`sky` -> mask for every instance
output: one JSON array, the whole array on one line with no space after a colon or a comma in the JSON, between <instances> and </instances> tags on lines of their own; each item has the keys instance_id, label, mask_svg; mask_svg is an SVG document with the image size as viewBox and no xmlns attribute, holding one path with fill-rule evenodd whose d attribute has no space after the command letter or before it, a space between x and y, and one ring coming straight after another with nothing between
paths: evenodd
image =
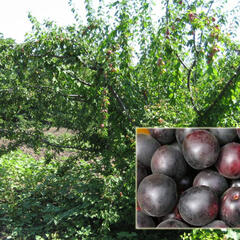
<instances>
[{"instance_id":1,"label":"sky","mask_svg":"<svg viewBox=\"0 0 240 240\"><path fill-rule=\"evenodd\" d=\"M63 26L71 24L75 21L67 0L0 0L0 33L4 33L3 34L5 38L11 38L15 39L18 43L23 42L25 33L31 32L32 25L28 18L28 11L41 22L45 19L54 20L58 25ZM84 5L82 0L77 1L73 2L77 9L85 13Z\"/></svg>"},{"instance_id":2,"label":"sky","mask_svg":"<svg viewBox=\"0 0 240 240\"><path fill-rule=\"evenodd\" d=\"M25 33L30 32L32 26L28 18L28 14L29 12L41 22L45 19L53 20L58 24L56 25L65 26L71 24L75 22L71 9L68 4L68 0L0 0L0 33L3 33L5 38L13 38L19 43L24 41L24 37ZM78 13L85 15L84 0L72 0L73 4L78 11ZM229 0L230 4L226 5L230 8L234 6L238 2L240 5L239 0ZM157 6L154 9L155 14L158 15L160 10ZM240 39L240 30L239 32L238 39Z\"/></svg>"}]
</instances>

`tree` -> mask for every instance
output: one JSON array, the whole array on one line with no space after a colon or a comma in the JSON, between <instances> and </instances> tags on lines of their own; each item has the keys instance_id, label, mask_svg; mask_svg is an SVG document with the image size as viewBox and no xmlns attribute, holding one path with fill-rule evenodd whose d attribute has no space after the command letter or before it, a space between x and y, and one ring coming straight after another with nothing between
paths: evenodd
<instances>
[{"instance_id":1,"label":"tree","mask_svg":"<svg viewBox=\"0 0 240 240\"><path fill-rule=\"evenodd\" d=\"M2 155L24 144L36 149L43 146L58 153L67 148L76 149L78 158L69 158L59 169L61 177L75 166L77 159L93 160L92 173L87 174L89 167L82 170L82 174L90 179L80 186L89 194L80 196L71 207L75 207L88 201L85 208L79 210L73 227L74 232L72 236L93 239L106 236L110 239L139 239L146 236L143 231L139 237L134 229L135 195L134 173L135 169L135 126L146 126L176 127L181 126L237 126L240 119L239 110L240 87L239 82L240 68L239 43L233 40L224 27L227 23L227 17L221 11L224 5L214 10L214 1L191 0L187 1L162 1L166 13L154 24L151 13L152 3L146 0L136 1L112 1L103 11L104 2L100 1L96 14L90 1L85 1L87 13L87 25L82 24L74 8L76 24L65 28L59 26L47 20L42 24L29 14L29 18L33 25L33 31L27 35L24 43L17 44L11 39L0 38L0 97L0 126L1 136L14 141L1 151ZM52 126L74 130L76 134L70 138L62 140L51 139L44 135L44 130ZM57 227L47 228L51 232L55 231L62 237L64 224L72 227L72 217L62 225L61 221ZM113 19L106 18L114 13ZM74 235L78 230L80 235Z\"/></svg>"}]
</instances>

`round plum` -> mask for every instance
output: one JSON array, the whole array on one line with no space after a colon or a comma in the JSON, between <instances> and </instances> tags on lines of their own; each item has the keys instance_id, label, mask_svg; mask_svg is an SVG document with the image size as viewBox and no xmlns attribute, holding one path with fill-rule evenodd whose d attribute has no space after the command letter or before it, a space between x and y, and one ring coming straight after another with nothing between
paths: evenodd
<instances>
[{"instance_id":1,"label":"round plum","mask_svg":"<svg viewBox=\"0 0 240 240\"><path fill-rule=\"evenodd\" d=\"M179 191L180 193L186 190L192 186L193 182L193 176L189 174L187 175L186 175L181 179L177 182L178 193Z\"/></svg>"},{"instance_id":2,"label":"round plum","mask_svg":"<svg viewBox=\"0 0 240 240\"><path fill-rule=\"evenodd\" d=\"M237 136L237 132L236 129L226 128L212 128L208 130L218 139L220 145L223 145L230 142L234 141L234 138L235 140Z\"/></svg>"},{"instance_id":3,"label":"round plum","mask_svg":"<svg viewBox=\"0 0 240 240\"><path fill-rule=\"evenodd\" d=\"M221 198L220 209L220 219L222 220L228 225L232 227L240 227L240 210L239 212L240 206L240 187L231 187L223 194Z\"/></svg>"},{"instance_id":4,"label":"round plum","mask_svg":"<svg viewBox=\"0 0 240 240\"><path fill-rule=\"evenodd\" d=\"M176 206L172 212L168 214L161 218L162 221L164 221L168 219L176 219L182 221L182 218L180 214L179 213L178 207Z\"/></svg>"},{"instance_id":5,"label":"round plum","mask_svg":"<svg viewBox=\"0 0 240 240\"><path fill-rule=\"evenodd\" d=\"M158 224L156 228L188 228L189 226L185 223L176 219L168 219L164 221L159 224Z\"/></svg>"},{"instance_id":6,"label":"round plum","mask_svg":"<svg viewBox=\"0 0 240 240\"><path fill-rule=\"evenodd\" d=\"M231 182L231 186L229 187L240 187L240 179L233 179Z\"/></svg>"},{"instance_id":7,"label":"round plum","mask_svg":"<svg viewBox=\"0 0 240 240\"><path fill-rule=\"evenodd\" d=\"M240 128L239 128L235 131L237 131L237 134L240 140Z\"/></svg>"},{"instance_id":8,"label":"round plum","mask_svg":"<svg viewBox=\"0 0 240 240\"><path fill-rule=\"evenodd\" d=\"M198 170L210 167L211 166L216 162L219 154L220 148L219 144L215 136L213 135L209 132L205 130L198 130L189 134L184 138L183 145L183 154L188 164L193 168Z\"/></svg>"},{"instance_id":9,"label":"round plum","mask_svg":"<svg viewBox=\"0 0 240 240\"><path fill-rule=\"evenodd\" d=\"M225 177L231 179L235 179L240 178L240 144L238 143L233 142L225 145L221 148L220 154L218 159L216 163L216 167L219 173Z\"/></svg>"},{"instance_id":10,"label":"round plum","mask_svg":"<svg viewBox=\"0 0 240 240\"><path fill-rule=\"evenodd\" d=\"M137 218L136 227L139 228L151 228L151 227L155 228L155 224L152 217L151 217L147 215L141 211L137 211Z\"/></svg>"},{"instance_id":11,"label":"round plum","mask_svg":"<svg viewBox=\"0 0 240 240\"><path fill-rule=\"evenodd\" d=\"M182 150L179 144L177 143L179 142L174 141L176 142L171 143L170 146L174 147L174 148L182 153Z\"/></svg>"},{"instance_id":12,"label":"round plum","mask_svg":"<svg viewBox=\"0 0 240 240\"><path fill-rule=\"evenodd\" d=\"M221 196L225 191L228 187L228 184L226 179L216 171L211 170L209 169L205 169L207 170L200 171L195 177L193 182L193 186L198 186L202 185L210 187L211 189L215 191L218 196Z\"/></svg>"},{"instance_id":13,"label":"round plum","mask_svg":"<svg viewBox=\"0 0 240 240\"><path fill-rule=\"evenodd\" d=\"M228 228L228 227L224 221L220 220L214 220L214 221L202 227L205 228Z\"/></svg>"},{"instance_id":14,"label":"round plum","mask_svg":"<svg viewBox=\"0 0 240 240\"><path fill-rule=\"evenodd\" d=\"M161 173L169 176L176 180L180 180L186 173L187 169L187 164L184 159L182 154L172 146L170 145L163 145L156 150L152 157L151 163L151 167L152 173Z\"/></svg>"},{"instance_id":15,"label":"round plum","mask_svg":"<svg viewBox=\"0 0 240 240\"><path fill-rule=\"evenodd\" d=\"M137 199L140 207L146 214L150 216L159 217L164 216L173 211L174 207L176 206L177 200L177 192L176 185L175 181L171 178L163 174L151 174L143 179L140 184L138 188L137 195Z\"/></svg>"},{"instance_id":16,"label":"round plum","mask_svg":"<svg viewBox=\"0 0 240 240\"><path fill-rule=\"evenodd\" d=\"M150 167L151 161L151 159L154 153L160 145L160 143L155 139L149 135L143 134L137 134L136 151L136 155L137 161L141 162L144 165L148 167Z\"/></svg>"},{"instance_id":17,"label":"round plum","mask_svg":"<svg viewBox=\"0 0 240 240\"><path fill-rule=\"evenodd\" d=\"M138 187L140 183L148 174L147 168L140 162L138 162L137 165L137 187Z\"/></svg>"},{"instance_id":18,"label":"round plum","mask_svg":"<svg viewBox=\"0 0 240 240\"><path fill-rule=\"evenodd\" d=\"M184 221L185 221L191 225L196 226L203 226L213 221L216 217L218 213L218 198L215 192L208 187L206 186L195 186L188 189L181 195L178 206L179 212Z\"/></svg>"},{"instance_id":19,"label":"round plum","mask_svg":"<svg viewBox=\"0 0 240 240\"><path fill-rule=\"evenodd\" d=\"M159 142L162 144L167 144L172 143L175 139L175 129L159 128L150 128L149 131L152 137L153 137Z\"/></svg>"},{"instance_id":20,"label":"round plum","mask_svg":"<svg viewBox=\"0 0 240 240\"><path fill-rule=\"evenodd\" d=\"M185 137L189 134L199 129L189 128L183 128L181 129L176 129L176 139L179 145L180 146L181 146Z\"/></svg>"}]
</instances>

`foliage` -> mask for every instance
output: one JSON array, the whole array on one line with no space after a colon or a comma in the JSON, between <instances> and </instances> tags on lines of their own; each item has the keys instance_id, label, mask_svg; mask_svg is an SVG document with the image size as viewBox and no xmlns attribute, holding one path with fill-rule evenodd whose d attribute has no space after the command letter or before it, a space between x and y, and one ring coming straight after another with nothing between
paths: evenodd
<instances>
[{"instance_id":1,"label":"foliage","mask_svg":"<svg viewBox=\"0 0 240 240\"><path fill-rule=\"evenodd\" d=\"M203 239L210 240L217 240L224 239L224 232L220 230L204 229L197 229L195 230L194 230L190 233L185 233L182 235L181 236L182 240L199 240Z\"/></svg>"},{"instance_id":2,"label":"foliage","mask_svg":"<svg viewBox=\"0 0 240 240\"><path fill-rule=\"evenodd\" d=\"M228 230L225 236L226 236L227 240L228 239L236 240L239 239L240 235L240 233L239 229L231 230L233 229L228 229Z\"/></svg>"},{"instance_id":3,"label":"foliage","mask_svg":"<svg viewBox=\"0 0 240 240\"><path fill-rule=\"evenodd\" d=\"M235 240L239 239L240 235L240 233L238 229L220 229L216 230L210 229L194 229L193 231L189 233L185 233L181 235L181 239L184 240L198 240L202 239L211 240L218 240L222 239L224 240L226 239L231 240Z\"/></svg>"},{"instance_id":4,"label":"foliage","mask_svg":"<svg viewBox=\"0 0 240 240\"><path fill-rule=\"evenodd\" d=\"M1 186L7 198L0 204L4 229L15 236L41 236L46 238L48 233L60 238L85 239L142 239L158 237L155 232L136 231L134 226L135 212L135 153L135 126L237 126L240 119L239 110L239 80L240 68L239 43L233 40L223 27L228 24L226 15L222 14L222 7L214 8L214 2L201 0L161 1L165 13L154 23L151 13L152 3L146 0L112 1L107 5L101 0L95 12L91 1L85 0L87 24L83 24L80 16L72 6L76 22L73 26L59 27L54 22L46 21L40 24L34 16L29 15L33 31L27 34L24 42L20 44L11 39L0 38L0 135L11 141L7 147L2 146L0 152L3 162L2 171L7 173ZM8 152L17 150L22 144L37 151L44 146L48 151L45 159L36 163L33 159L21 156L24 162L15 162L19 167L14 170L14 162L5 160ZM62 138L56 138L45 134L45 130L51 127L71 129L75 134ZM67 149L75 150L76 156L64 160L54 159L54 154L62 152ZM166 232L161 232L160 237L171 236ZM18 155L10 155L10 159L19 159ZM14 181L9 181L8 177L13 177Z\"/></svg>"},{"instance_id":5,"label":"foliage","mask_svg":"<svg viewBox=\"0 0 240 240\"><path fill-rule=\"evenodd\" d=\"M97 239L99 234L104 236L112 224L118 221L120 217L118 213L119 206L114 204L117 198L120 206L131 203L128 196L120 195L120 191L124 189L128 190L129 186L121 186L123 180L115 167L110 168L112 173L105 177L99 174L96 168L103 167L100 160L93 164L71 158L63 162L53 161L46 165L43 159L38 161L24 154L20 150L3 156L0 161L1 183L1 221L6 228L5 231L11 233L11 237L15 238L25 237L30 238L34 236L38 236L45 237L52 234L61 239ZM127 235L131 240L134 236L134 233L120 232L118 239L126 239ZM67 163L72 165L67 171ZM113 194L119 190L118 195ZM134 221L133 218L128 220ZM92 232L94 228L96 232Z\"/></svg>"}]
</instances>

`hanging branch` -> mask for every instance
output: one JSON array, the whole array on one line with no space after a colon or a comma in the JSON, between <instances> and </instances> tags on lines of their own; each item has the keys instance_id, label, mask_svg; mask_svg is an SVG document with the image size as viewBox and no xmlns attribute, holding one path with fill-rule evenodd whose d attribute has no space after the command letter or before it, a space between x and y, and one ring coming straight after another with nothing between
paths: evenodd
<instances>
[{"instance_id":1,"label":"hanging branch","mask_svg":"<svg viewBox=\"0 0 240 240\"><path fill-rule=\"evenodd\" d=\"M204 112L202 115L202 117L206 115L208 112L212 110L212 109L216 104L223 96L226 91L230 85L232 85L234 80L238 77L240 76L240 64L239 66L235 73L229 80L225 85L214 101L212 103Z\"/></svg>"},{"instance_id":2,"label":"hanging branch","mask_svg":"<svg viewBox=\"0 0 240 240\"><path fill-rule=\"evenodd\" d=\"M74 58L76 59L76 61L80 62L83 66L90 69L91 70L96 70L94 71L98 70L99 66L100 65L96 63L96 64L91 65L91 66L82 61L79 56L71 55L72 56L60 55L46 53L42 55L29 55L29 57L38 58L45 58L43 57L56 58L66 60L68 60Z\"/></svg>"},{"instance_id":3,"label":"hanging branch","mask_svg":"<svg viewBox=\"0 0 240 240\"><path fill-rule=\"evenodd\" d=\"M194 60L194 61L188 72L187 81L187 85L190 95L190 99L194 109L197 114L199 115L201 114L199 110L197 108L193 99L191 87L190 82L191 78L191 74L193 69L196 64L196 60Z\"/></svg>"},{"instance_id":4,"label":"hanging branch","mask_svg":"<svg viewBox=\"0 0 240 240\"><path fill-rule=\"evenodd\" d=\"M178 59L183 66L188 72L189 70L189 69L183 61L176 52L176 55Z\"/></svg>"},{"instance_id":5,"label":"hanging branch","mask_svg":"<svg viewBox=\"0 0 240 240\"><path fill-rule=\"evenodd\" d=\"M123 113L126 113L127 115L128 120L131 122L132 122L132 120L130 116L129 117L129 112L122 100L116 92L112 87L113 86L108 85L109 90L110 90L114 97L117 101L123 110Z\"/></svg>"},{"instance_id":6,"label":"hanging branch","mask_svg":"<svg viewBox=\"0 0 240 240\"><path fill-rule=\"evenodd\" d=\"M88 83L85 81L76 76L75 74L68 72L68 73L71 77L75 79L79 82L87 86L92 86L92 84Z\"/></svg>"},{"instance_id":7,"label":"hanging branch","mask_svg":"<svg viewBox=\"0 0 240 240\"><path fill-rule=\"evenodd\" d=\"M128 110L120 97L117 93L109 83L109 82L105 74L103 74L105 83L107 83L107 86L110 91L121 107L123 111L124 114L126 114L129 121L132 122L132 119L131 118Z\"/></svg>"}]
</instances>

